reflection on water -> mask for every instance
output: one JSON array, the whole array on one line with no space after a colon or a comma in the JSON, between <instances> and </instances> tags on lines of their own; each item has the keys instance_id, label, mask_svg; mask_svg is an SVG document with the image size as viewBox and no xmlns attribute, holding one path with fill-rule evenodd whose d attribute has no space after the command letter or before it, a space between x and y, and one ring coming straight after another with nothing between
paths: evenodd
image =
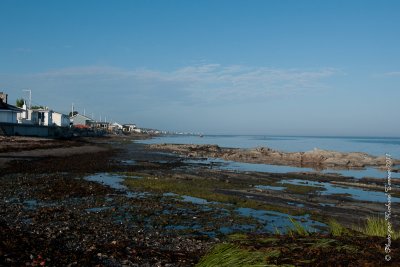
<instances>
[{"instance_id":1,"label":"reflection on water","mask_svg":"<svg viewBox=\"0 0 400 267\"><path fill-rule=\"evenodd\" d=\"M122 176L118 175L111 174L105 173L100 173L96 174L87 176L84 178L85 180L97 182L108 186L114 189L119 190L127 190L127 187L121 183L125 180Z\"/></svg>"},{"instance_id":2,"label":"reflection on water","mask_svg":"<svg viewBox=\"0 0 400 267\"><path fill-rule=\"evenodd\" d=\"M387 178L387 173L378 169L374 168L367 168L359 170L344 170L328 169L321 171L317 171L311 168L305 168L288 166L278 165L261 164L253 163L246 163L231 161L215 158L208 158L204 159L187 159L185 163L202 165L206 167L217 168L223 170L258 172L284 173L293 172L313 172L325 174L329 173L340 174L340 175L358 178L368 177L381 178ZM392 173L391 176L393 178L400 178L400 173Z\"/></svg>"},{"instance_id":3,"label":"reflection on water","mask_svg":"<svg viewBox=\"0 0 400 267\"><path fill-rule=\"evenodd\" d=\"M210 202L204 199L196 197L189 196L187 195L183 195L182 198L183 198L182 200L186 202L189 202L195 204L209 204Z\"/></svg>"},{"instance_id":4,"label":"reflection on water","mask_svg":"<svg viewBox=\"0 0 400 267\"><path fill-rule=\"evenodd\" d=\"M292 179L289 180L283 180L278 183L283 185L281 186L255 185L255 188L266 190L271 190L282 191L286 189L285 184L289 184L306 186L310 186L319 187L321 190L316 190L319 194L323 195L342 194L348 195L352 198L357 200L366 201L378 202L387 203L387 195L383 192L352 187L346 186L337 185L326 182L320 182L308 180ZM391 197L391 202L400 202L400 198L395 197Z\"/></svg>"},{"instance_id":5,"label":"reflection on water","mask_svg":"<svg viewBox=\"0 0 400 267\"><path fill-rule=\"evenodd\" d=\"M383 202L387 202L387 197L384 192L374 191L351 187L337 185L326 182L321 182L306 180L294 179L289 180L283 180L278 183L285 184L303 185L321 187L322 190L317 191L322 195L343 194L347 194L353 198L359 200L364 201ZM400 202L400 198L392 197L391 200L393 202Z\"/></svg>"},{"instance_id":6,"label":"reflection on water","mask_svg":"<svg viewBox=\"0 0 400 267\"><path fill-rule=\"evenodd\" d=\"M263 210L258 210L250 208L237 208L232 211L241 216L250 217L258 221L258 225L252 224L243 224L233 223L229 226L221 226L218 231L223 234L228 234L240 231L256 231L273 233L277 231L284 233L289 229L293 228L293 223L289 220L292 218L302 224L305 228L311 232L322 231L319 229L326 227L325 224L312 220L309 215L297 216L291 216L287 214L279 212ZM217 202L210 202L204 199L185 195L183 196L173 193L164 193L163 196L168 197L174 197L182 201L200 205L208 210L212 208L219 210L221 212L220 216L224 216L224 211L230 213L226 209L213 206L213 204L222 204ZM169 225L164 228L166 229L181 230L198 230L199 233L213 236L217 235L215 231L204 231L202 226L196 224L192 225ZM305 207L303 204L289 203L287 204L301 207ZM164 214L168 214L170 211L164 211Z\"/></svg>"},{"instance_id":7,"label":"reflection on water","mask_svg":"<svg viewBox=\"0 0 400 267\"><path fill-rule=\"evenodd\" d=\"M121 190L125 191L125 195L130 198L142 198L147 196L145 195L150 195L150 193L144 192L133 192L128 190L128 189L123 183L126 177L120 175L108 173L96 173L98 174L91 175L84 177L85 180L97 182L110 187L117 190ZM143 178L139 176L129 176L129 178L133 178L138 179Z\"/></svg>"},{"instance_id":8,"label":"reflection on water","mask_svg":"<svg viewBox=\"0 0 400 267\"><path fill-rule=\"evenodd\" d=\"M311 220L309 215L297 216L289 216L288 214L272 211L259 210L248 208L239 208L235 210L241 215L254 218L264 225L264 231L275 232L277 228L279 231L284 233L288 228L292 228L293 226L292 222L290 221L290 217L299 222L308 230L311 232L318 231L318 227L325 227L326 225L317 221Z\"/></svg>"}]
</instances>

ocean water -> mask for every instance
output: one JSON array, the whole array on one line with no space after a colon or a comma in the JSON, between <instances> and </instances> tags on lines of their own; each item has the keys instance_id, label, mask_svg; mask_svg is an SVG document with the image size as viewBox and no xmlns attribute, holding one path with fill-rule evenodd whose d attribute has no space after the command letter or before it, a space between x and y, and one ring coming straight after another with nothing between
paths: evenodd
<instances>
[{"instance_id":1,"label":"ocean water","mask_svg":"<svg viewBox=\"0 0 400 267\"><path fill-rule=\"evenodd\" d=\"M287 152L309 151L315 148L345 152L364 152L376 156L385 156L385 153L390 154L393 158L400 159L400 138L389 138L343 137L299 137L269 136L251 136L229 135L207 135L203 137L186 135L173 135L169 136L162 136L146 140L141 140L140 143L151 144L169 143L176 144L215 144L221 147L242 148L268 147L274 149ZM263 164L243 163L210 158L206 160L188 160L192 163L208 163L212 161L220 164L221 169L241 171L252 171L281 173L292 172L311 172L316 171L310 168L304 168L285 166ZM387 178L387 172L373 168L367 168L362 170L347 170L327 169L320 172L326 173L336 173L357 178L368 177L383 178ZM392 173L392 178L400 178L400 173Z\"/></svg>"}]
</instances>

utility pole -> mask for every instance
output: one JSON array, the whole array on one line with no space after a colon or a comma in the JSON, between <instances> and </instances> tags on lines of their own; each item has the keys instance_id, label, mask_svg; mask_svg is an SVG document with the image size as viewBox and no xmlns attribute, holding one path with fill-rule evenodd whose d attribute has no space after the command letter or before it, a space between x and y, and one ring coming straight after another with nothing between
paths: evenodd
<instances>
[{"instance_id":1,"label":"utility pole","mask_svg":"<svg viewBox=\"0 0 400 267\"><path fill-rule=\"evenodd\" d=\"M84 116L86 116L85 107L84 109Z\"/></svg>"},{"instance_id":2,"label":"utility pole","mask_svg":"<svg viewBox=\"0 0 400 267\"><path fill-rule=\"evenodd\" d=\"M74 115L74 103L72 103L72 108L71 117L75 116Z\"/></svg>"},{"instance_id":3,"label":"utility pole","mask_svg":"<svg viewBox=\"0 0 400 267\"><path fill-rule=\"evenodd\" d=\"M32 95L32 91L29 89L24 89L21 91L28 92L29 92L29 109L31 109L31 105Z\"/></svg>"}]
</instances>

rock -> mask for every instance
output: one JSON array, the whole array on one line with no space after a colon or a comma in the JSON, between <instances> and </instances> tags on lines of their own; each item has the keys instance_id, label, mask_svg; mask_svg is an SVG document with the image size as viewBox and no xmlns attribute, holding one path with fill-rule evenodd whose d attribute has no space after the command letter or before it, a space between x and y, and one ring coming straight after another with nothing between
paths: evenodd
<instances>
[{"instance_id":1,"label":"rock","mask_svg":"<svg viewBox=\"0 0 400 267\"><path fill-rule=\"evenodd\" d=\"M216 145L188 145L166 144L159 145L150 145L151 148L165 150L172 152L184 154L189 157L212 157L241 162L258 163L295 166L321 168L329 167L342 168L362 168L367 166L384 167L386 163L385 157L377 157L366 154L367 153L353 152L349 153L325 150L315 148L314 150L305 152L284 152L278 151L265 147L260 147L252 149L222 148ZM393 160L393 164L397 164L398 160Z\"/></svg>"}]
</instances>

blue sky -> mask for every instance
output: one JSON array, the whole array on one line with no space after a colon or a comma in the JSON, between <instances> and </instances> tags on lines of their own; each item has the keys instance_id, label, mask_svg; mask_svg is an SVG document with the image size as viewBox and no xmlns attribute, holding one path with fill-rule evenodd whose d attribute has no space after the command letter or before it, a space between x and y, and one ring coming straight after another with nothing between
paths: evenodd
<instances>
[{"instance_id":1,"label":"blue sky","mask_svg":"<svg viewBox=\"0 0 400 267\"><path fill-rule=\"evenodd\" d=\"M400 1L277 1L88 1L16 1L2 0L0 4L0 91L7 91L11 102L26 95L21 89L32 89L34 103L48 106L54 109L67 112L73 102L80 112L120 122L135 122L140 126L160 129L230 134L342 135L383 136L400 136L399 114L400 82Z\"/></svg>"}]
</instances>

